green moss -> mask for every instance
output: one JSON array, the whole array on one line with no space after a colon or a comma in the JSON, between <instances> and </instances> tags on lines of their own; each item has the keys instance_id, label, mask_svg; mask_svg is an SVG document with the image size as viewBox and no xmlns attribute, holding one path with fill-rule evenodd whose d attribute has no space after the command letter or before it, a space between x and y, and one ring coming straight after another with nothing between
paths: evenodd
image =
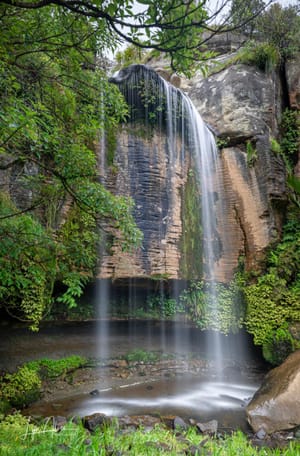
<instances>
[{"instance_id":1,"label":"green moss","mask_svg":"<svg viewBox=\"0 0 300 456\"><path fill-rule=\"evenodd\" d=\"M112 126L108 125L107 124L106 131L106 137L105 135L106 142L106 162L109 167L114 165L114 159L117 146L117 140L118 130L113 124Z\"/></svg>"},{"instance_id":2,"label":"green moss","mask_svg":"<svg viewBox=\"0 0 300 456\"><path fill-rule=\"evenodd\" d=\"M252 145L251 141L247 141L246 146L247 159L247 163L248 167L253 167L257 159L257 152L256 148Z\"/></svg>"},{"instance_id":3,"label":"green moss","mask_svg":"<svg viewBox=\"0 0 300 456\"><path fill-rule=\"evenodd\" d=\"M269 253L266 273L258 278L256 282L246 285L244 290L247 306L246 325L249 331L254 337L254 343L263 346L264 354L267 360L274 364L280 363L283 359L297 347L296 341L287 329L292 323L300 322L300 274L299 270L300 258L300 245L299 210L293 216L289 213L289 220L285 226L282 241L273 249Z\"/></svg>"},{"instance_id":4,"label":"green moss","mask_svg":"<svg viewBox=\"0 0 300 456\"><path fill-rule=\"evenodd\" d=\"M142 349L135 349L127 354L125 357L129 364L136 363L154 363L158 361L159 357L160 356L156 353L151 351L146 351Z\"/></svg>"},{"instance_id":5,"label":"green moss","mask_svg":"<svg viewBox=\"0 0 300 456\"><path fill-rule=\"evenodd\" d=\"M80 368L86 364L86 359L80 356L73 355L69 357L56 360L46 358L30 362L26 364L28 368L38 373L43 378L55 378L66 374L70 371Z\"/></svg>"},{"instance_id":6,"label":"green moss","mask_svg":"<svg viewBox=\"0 0 300 456\"><path fill-rule=\"evenodd\" d=\"M1 382L1 400L9 403L15 407L24 407L28 405L38 399L40 395L41 380L38 374L27 366L22 366L16 373L12 374L6 374Z\"/></svg>"},{"instance_id":7,"label":"green moss","mask_svg":"<svg viewBox=\"0 0 300 456\"><path fill-rule=\"evenodd\" d=\"M0 413L5 413L10 406L21 408L26 406L37 400L39 398L42 384L42 379L50 379L65 375L69 372L78 368L86 364L86 359L79 356L74 355L69 357L57 360L47 359L41 359L27 363L21 367L14 374L6 374L0 381L1 392L0 395Z\"/></svg>"},{"instance_id":8,"label":"green moss","mask_svg":"<svg viewBox=\"0 0 300 456\"><path fill-rule=\"evenodd\" d=\"M282 363L290 353L294 351L295 347L295 342L286 324L284 326L277 329L270 334L269 334L263 344L263 355L266 360L270 363L274 365L278 365Z\"/></svg>"},{"instance_id":9,"label":"green moss","mask_svg":"<svg viewBox=\"0 0 300 456\"><path fill-rule=\"evenodd\" d=\"M181 253L180 270L182 277L189 280L202 277L202 270L203 266L202 261L202 234L200 197L196 177L192 171L190 171L184 190L182 209L182 234L180 248Z\"/></svg>"}]
</instances>

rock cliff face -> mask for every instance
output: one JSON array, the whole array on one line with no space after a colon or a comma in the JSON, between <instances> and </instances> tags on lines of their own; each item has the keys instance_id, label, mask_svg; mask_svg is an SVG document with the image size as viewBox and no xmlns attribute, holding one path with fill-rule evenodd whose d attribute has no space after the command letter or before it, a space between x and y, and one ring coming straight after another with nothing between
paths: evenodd
<instances>
[{"instance_id":1,"label":"rock cliff face","mask_svg":"<svg viewBox=\"0 0 300 456\"><path fill-rule=\"evenodd\" d=\"M282 107L282 90L279 78L276 74L267 75L249 66L243 65L234 65L205 78L199 73L191 80L187 81L158 68L156 72L187 93L204 120L218 138L221 161L219 172L222 188L214 188L215 211L217 215L217 241L221 248L215 263L216 280L227 283L232 277L240 256L244 256L246 268L260 269L267 247L279 238L286 199L285 170L280 157L272 153L269 138L277 136ZM166 135L166 122L154 97L146 97L141 88L148 74L138 65L132 68L136 84L141 93L138 106L128 95L128 101L131 106L131 121L121 126L118 132L113 166L102 171L107 187L115 193L131 196L135 202L135 220L145 236L142 249L125 254L115 244L103 255L98 278L155 278L188 279L202 277L202 250L201 211L195 179L193 158L188 150L182 151L183 138L175 134L176 152L172 157L169 151L169 139ZM21 209L29 207L32 196L29 189L22 184L22 175L36 174L38 170L23 164L10 165L3 155L0 159L0 186L10 193L13 199ZM291 108L299 109L299 57L287 64L287 83ZM67 204L62 202L62 216ZM300 158L297 169L300 177ZM167 100L160 100L164 108Z\"/></svg>"},{"instance_id":2,"label":"rock cliff face","mask_svg":"<svg viewBox=\"0 0 300 456\"><path fill-rule=\"evenodd\" d=\"M228 247L221 259L218 277L223 280L231 276L240 255L245 256L246 268L258 268L268 245L277 240L280 233L282 206L286 199L285 175L284 168L280 158L274 155L270 149L270 136L276 137L280 112L281 87L276 75L269 76L251 67L244 65L235 65L205 79L197 77L192 80L189 95L206 122L215 130L223 145L222 152L224 192L226 196L228 210L227 219L221 228L221 236ZM249 158L248 147L254 156Z\"/></svg>"},{"instance_id":3,"label":"rock cliff face","mask_svg":"<svg viewBox=\"0 0 300 456\"><path fill-rule=\"evenodd\" d=\"M251 67L241 65L230 67L207 78L198 75L190 81L181 82L202 117L219 138L221 160L220 177L224 188L215 189L215 196L218 225L218 236L222 251L215 264L216 280L227 283L232 277L240 256L244 256L246 267L259 269L267 247L279 238L282 222L282 209L286 200L285 173L281 159L273 154L270 148L270 137L278 135L278 121L281 111L281 86L276 75L269 76ZM150 136L144 138L140 118L138 123L132 122L118 136L118 146L115 158L115 164L118 170L116 175L107 179L108 185L113 191L132 196L136 204L135 215L137 223L144 233L143 249L133 254L126 254L113 247L109 255L104 256L98 277L144 277L163 276L176 279L190 279L201 274L194 265L197 256L201 254L201 227L192 234L195 238L194 247L185 245L186 234L195 222L195 206L186 196L197 192L187 190L190 175L193 171L193 159L187 152L184 161L178 159L171 174L164 131L154 127ZM187 205L194 208L190 214L186 210ZM183 267L188 261L193 267ZM137 66L131 71L139 71ZM181 85L176 78L176 86ZM198 216L198 226L202 222ZM166 77L160 69L159 73Z\"/></svg>"},{"instance_id":4,"label":"rock cliff face","mask_svg":"<svg viewBox=\"0 0 300 456\"><path fill-rule=\"evenodd\" d=\"M123 127L118 136L118 145L115 155L114 163L119 171L115 174L108 170L107 185L111 190L123 195L131 196L135 202L135 209L134 214L136 222L144 235L143 248L131 253L123 252L116 244L111 248L112 255L105 255L103 261L100 274L102 278L151 277L155 278L162 277L178 278L178 273L180 266L180 251L178 246L182 230L181 207L181 199L182 189L186 180L188 160L184 165L177 156L170 173L169 161L170 157L166 153L167 147L166 143L167 139L163 132L153 131L150 137L144 137L139 126L130 125Z\"/></svg>"}]
</instances>

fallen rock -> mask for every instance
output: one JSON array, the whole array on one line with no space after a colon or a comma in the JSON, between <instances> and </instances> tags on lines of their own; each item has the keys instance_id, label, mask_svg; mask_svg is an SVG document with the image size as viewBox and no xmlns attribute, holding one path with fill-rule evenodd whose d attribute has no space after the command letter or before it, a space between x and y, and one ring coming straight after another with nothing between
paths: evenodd
<instances>
[{"instance_id":1,"label":"fallen rock","mask_svg":"<svg viewBox=\"0 0 300 456\"><path fill-rule=\"evenodd\" d=\"M258 430L255 436L257 439L261 440L266 438L267 434L264 428L262 428Z\"/></svg>"},{"instance_id":2,"label":"fallen rock","mask_svg":"<svg viewBox=\"0 0 300 456\"><path fill-rule=\"evenodd\" d=\"M211 434L215 434L217 433L218 425L218 421L216 420L212 420L204 423L199 422L197 423L197 427L202 433Z\"/></svg>"},{"instance_id":3,"label":"fallen rock","mask_svg":"<svg viewBox=\"0 0 300 456\"><path fill-rule=\"evenodd\" d=\"M176 430L183 431L188 429L188 425L186 423L181 417L177 416L174 418L173 427Z\"/></svg>"},{"instance_id":4,"label":"fallen rock","mask_svg":"<svg viewBox=\"0 0 300 456\"><path fill-rule=\"evenodd\" d=\"M92 390L89 394L93 396L98 396L100 393L101 392L97 389L93 389L95 390Z\"/></svg>"},{"instance_id":5,"label":"fallen rock","mask_svg":"<svg viewBox=\"0 0 300 456\"><path fill-rule=\"evenodd\" d=\"M300 425L300 350L297 350L286 359L285 362L278 367L270 371L264 379L260 389L257 391L246 409L248 421L256 434L262 428L268 435L277 431L290 429Z\"/></svg>"},{"instance_id":6,"label":"fallen rock","mask_svg":"<svg viewBox=\"0 0 300 456\"><path fill-rule=\"evenodd\" d=\"M83 419L83 424L85 428L92 432L94 432L95 431L97 427L101 426L104 424L109 422L110 420L111 419L104 414L100 413L94 413L94 414L86 416Z\"/></svg>"},{"instance_id":7,"label":"fallen rock","mask_svg":"<svg viewBox=\"0 0 300 456\"><path fill-rule=\"evenodd\" d=\"M66 417L62 416L54 416L52 419L52 423L54 428L58 431L59 431L67 424L67 420Z\"/></svg>"},{"instance_id":8,"label":"fallen rock","mask_svg":"<svg viewBox=\"0 0 300 456\"><path fill-rule=\"evenodd\" d=\"M161 422L160 418L149 415L144 415L130 416L126 415L119 418L118 419L118 424L120 428L131 428L135 429L140 427L141 425L145 429L149 430L155 427L156 425L161 424Z\"/></svg>"}]
</instances>

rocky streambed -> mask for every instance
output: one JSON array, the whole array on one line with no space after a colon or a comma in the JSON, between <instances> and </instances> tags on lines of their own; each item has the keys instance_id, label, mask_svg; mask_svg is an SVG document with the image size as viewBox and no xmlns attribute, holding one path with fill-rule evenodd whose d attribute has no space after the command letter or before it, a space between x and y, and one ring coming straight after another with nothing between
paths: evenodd
<instances>
[{"instance_id":1,"label":"rocky streambed","mask_svg":"<svg viewBox=\"0 0 300 456\"><path fill-rule=\"evenodd\" d=\"M134 429L142 425L147 429L157 425L185 429L190 426L196 427L197 431L218 436L240 429L247 433L256 445L279 446L284 445L290 440L299 439L298 427L285 431L267 433L261 427L254 432L248 423L246 413L247 404L262 383L268 368L245 334L222 339L223 367L221 373L216 367L207 335L194 328L184 326L178 327L171 322L160 326L157 322L109 322L108 330L110 357L99 359L99 352L96 322L43 326L39 333L33 334L23 327L2 326L2 342L0 350L0 370L11 371L25 362L46 357L56 359L76 354L88 358L90 362L86 366L70 372L56 379L44 381L40 400L22 412L36 420L51 420L55 428L76 417L92 433L93 427L117 419L120 429Z\"/></svg>"},{"instance_id":2,"label":"rocky streambed","mask_svg":"<svg viewBox=\"0 0 300 456\"><path fill-rule=\"evenodd\" d=\"M205 360L195 359L165 359L150 363L144 362L129 363L126 359L111 359L97 366L84 367L56 380L44 382L41 400L24 410L24 414L31 416L31 420L49 420L58 431L70 420L83 423L88 432L94 432L96 428L114 423L121 432L131 432L142 427L148 432L158 426L176 430L177 438L182 439L185 431L192 427L208 437L221 438L237 429L242 429L256 447L266 446L270 448L285 447L292 440L298 441L300 436L298 430L276 432L270 435L260 430L254 433L247 423L245 408L256 388L256 381L264 374L250 365L242 367L237 365L228 366L223 373L222 379L218 378L213 365Z\"/></svg>"}]
</instances>

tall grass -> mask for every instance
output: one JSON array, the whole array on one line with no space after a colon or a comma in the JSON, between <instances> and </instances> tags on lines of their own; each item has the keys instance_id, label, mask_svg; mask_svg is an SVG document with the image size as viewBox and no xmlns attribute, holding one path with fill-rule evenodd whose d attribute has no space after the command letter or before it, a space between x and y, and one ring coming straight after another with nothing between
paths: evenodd
<instances>
[{"instance_id":1,"label":"tall grass","mask_svg":"<svg viewBox=\"0 0 300 456\"><path fill-rule=\"evenodd\" d=\"M254 448L243 433L237 432L232 435L222 439L208 437L198 433L196 429L192 428L185 432L180 433L169 430L162 426L158 426L151 430L139 429L135 430L129 429L120 429L117 423L97 429L95 433L90 434L83 426L69 421L60 431L55 430L48 422L38 426L30 423L25 417L18 414L3 420L0 424L0 456L25 456L94 455L100 456L117 455L144 456L168 455L173 456L185 455L236 456L300 456L300 441L290 442L286 448L282 449Z\"/></svg>"}]
</instances>

